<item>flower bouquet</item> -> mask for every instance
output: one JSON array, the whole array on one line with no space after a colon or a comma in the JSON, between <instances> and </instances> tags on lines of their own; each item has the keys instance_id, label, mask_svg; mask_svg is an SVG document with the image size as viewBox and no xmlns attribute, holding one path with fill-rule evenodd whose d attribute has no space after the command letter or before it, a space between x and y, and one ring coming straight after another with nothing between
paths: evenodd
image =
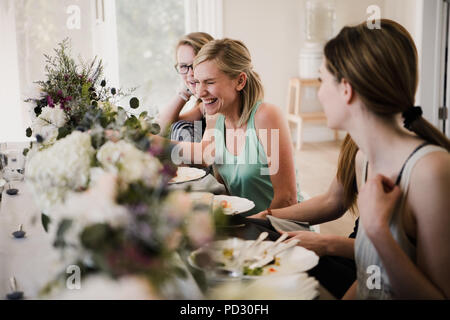
<instances>
[{"instance_id":1,"label":"flower bouquet","mask_svg":"<svg viewBox=\"0 0 450 320\"><path fill-rule=\"evenodd\" d=\"M23 152L27 154L26 179L38 207L44 213L42 221L53 240L53 246L61 251L61 257L66 265L77 266L82 276L93 281L87 287L115 288L125 283L135 283L136 297L165 298L160 289L169 278L183 275L183 269L173 261L174 253L185 245L199 246L213 238L214 226L208 214L193 213L191 200L185 191L168 191L168 181L175 175L176 169L169 157L170 149L167 145L160 147L152 146L148 138L148 134L158 134L159 126L144 112L135 115L116 105L119 98L128 95L123 90L107 87L107 81L102 78L103 70L101 61L94 59L91 63L78 65L69 55L69 42L65 39L55 51L56 57L47 56L47 80L37 82L41 90L41 98L26 100L35 102L33 123L27 130L27 136L35 136L36 142ZM66 269L61 271L42 291L43 296L64 292L67 276ZM139 108L139 100L133 97L129 101L131 110Z\"/></svg>"}]
</instances>

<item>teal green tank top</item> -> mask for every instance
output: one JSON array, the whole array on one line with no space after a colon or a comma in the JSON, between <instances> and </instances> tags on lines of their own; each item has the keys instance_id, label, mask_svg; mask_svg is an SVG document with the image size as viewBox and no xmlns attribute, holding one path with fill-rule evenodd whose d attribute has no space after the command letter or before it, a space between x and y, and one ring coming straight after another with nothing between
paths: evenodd
<instances>
[{"instance_id":1,"label":"teal green tank top","mask_svg":"<svg viewBox=\"0 0 450 320\"><path fill-rule=\"evenodd\" d=\"M264 149L257 136L254 123L254 116L261 102L257 102L250 116L246 130L245 145L238 156L233 155L226 147L224 136L225 128L225 116L219 115L216 122L215 141L215 165L227 188L231 195L246 198L254 202L256 206L250 211L241 215L248 216L267 209L270 205L274 196L273 188L268 171L267 158Z\"/></svg>"}]
</instances>

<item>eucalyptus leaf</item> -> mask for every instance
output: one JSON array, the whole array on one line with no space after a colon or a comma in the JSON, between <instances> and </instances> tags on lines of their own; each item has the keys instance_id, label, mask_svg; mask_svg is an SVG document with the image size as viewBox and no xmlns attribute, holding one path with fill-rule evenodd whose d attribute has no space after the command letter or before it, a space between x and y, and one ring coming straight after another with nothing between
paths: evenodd
<instances>
[{"instance_id":1,"label":"eucalyptus leaf","mask_svg":"<svg viewBox=\"0 0 450 320\"><path fill-rule=\"evenodd\" d=\"M142 119L146 118L148 116L148 112L146 111L144 111L140 113L139 118Z\"/></svg>"},{"instance_id":2,"label":"eucalyptus leaf","mask_svg":"<svg viewBox=\"0 0 450 320\"><path fill-rule=\"evenodd\" d=\"M41 219L42 225L46 233L47 232L48 234L48 227L51 221L51 218L47 215L45 213L41 213Z\"/></svg>"},{"instance_id":3,"label":"eucalyptus leaf","mask_svg":"<svg viewBox=\"0 0 450 320\"><path fill-rule=\"evenodd\" d=\"M57 140L61 139L70 134L71 133L71 129L69 127L65 126L63 127L58 128L58 133Z\"/></svg>"}]
</instances>

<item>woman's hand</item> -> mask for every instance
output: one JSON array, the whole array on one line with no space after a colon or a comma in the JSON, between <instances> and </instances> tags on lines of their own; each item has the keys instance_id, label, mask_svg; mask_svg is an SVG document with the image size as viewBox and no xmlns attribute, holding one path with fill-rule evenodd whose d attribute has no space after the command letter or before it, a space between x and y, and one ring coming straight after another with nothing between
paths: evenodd
<instances>
[{"instance_id":1,"label":"woman's hand","mask_svg":"<svg viewBox=\"0 0 450 320\"><path fill-rule=\"evenodd\" d=\"M292 239L296 239L300 240L298 245L310 250L314 251L319 257L327 255L327 247L328 239L326 235L325 235L310 231L298 231L286 232L278 230L278 232L283 233L287 233L289 238L286 242L292 241Z\"/></svg>"},{"instance_id":2,"label":"woman's hand","mask_svg":"<svg viewBox=\"0 0 450 320\"><path fill-rule=\"evenodd\" d=\"M362 187L357 200L359 212L361 217L361 221L369 237L373 237L382 232L389 230L389 222L396 205L401 195L401 191L399 187L394 184L390 179L382 175L377 175L375 178L368 180L366 184Z\"/></svg>"},{"instance_id":3,"label":"woman's hand","mask_svg":"<svg viewBox=\"0 0 450 320\"><path fill-rule=\"evenodd\" d=\"M177 91L178 96L180 96L184 101L188 101L192 95L193 95L191 90L190 89L187 84L184 84L180 86Z\"/></svg>"},{"instance_id":4,"label":"woman's hand","mask_svg":"<svg viewBox=\"0 0 450 320\"><path fill-rule=\"evenodd\" d=\"M262 219L267 220L267 215L269 214L267 210L260 212L256 214L249 216L246 218Z\"/></svg>"}]
</instances>

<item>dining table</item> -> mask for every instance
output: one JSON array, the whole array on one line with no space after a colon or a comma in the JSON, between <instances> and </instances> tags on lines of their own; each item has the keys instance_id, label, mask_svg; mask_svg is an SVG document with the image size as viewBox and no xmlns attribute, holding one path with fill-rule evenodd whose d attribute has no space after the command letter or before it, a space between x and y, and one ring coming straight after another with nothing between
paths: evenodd
<instances>
[{"instance_id":1,"label":"dining table","mask_svg":"<svg viewBox=\"0 0 450 320\"><path fill-rule=\"evenodd\" d=\"M41 212L34 203L32 195L25 181L16 182L16 188L20 191L15 195L9 195L3 189L0 205L0 299L4 299L11 290L11 279L14 278L20 291L24 292L24 299L40 299L39 291L60 272L65 266L60 252L53 247L50 234L44 230L41 220ZM276 240L280 235L275 229L269 220L247 218L238 214L231 217L229 225L225 227L225 234L230 237L236 237L248 240L254 240L264 231L269 233L268 240ZM180 255L177 261L181 268L186 271L187 277L173 281L166 289L167 295L174 299L191 299L196 300L205 298L205 290L199 285L192 268L187 262L184 255ZM200 179L172 185L168 189L175 190L181 189L193 191L210 192L214 194L226 194L226 188L218 182L211 173L207 172L205 176ZM335 299L325 288L319 285L318 290L319 294L316 299L323 300ZM26 234L23 238L15 238L12 234L21 228Z\"/></svg>"}]
</instances>

